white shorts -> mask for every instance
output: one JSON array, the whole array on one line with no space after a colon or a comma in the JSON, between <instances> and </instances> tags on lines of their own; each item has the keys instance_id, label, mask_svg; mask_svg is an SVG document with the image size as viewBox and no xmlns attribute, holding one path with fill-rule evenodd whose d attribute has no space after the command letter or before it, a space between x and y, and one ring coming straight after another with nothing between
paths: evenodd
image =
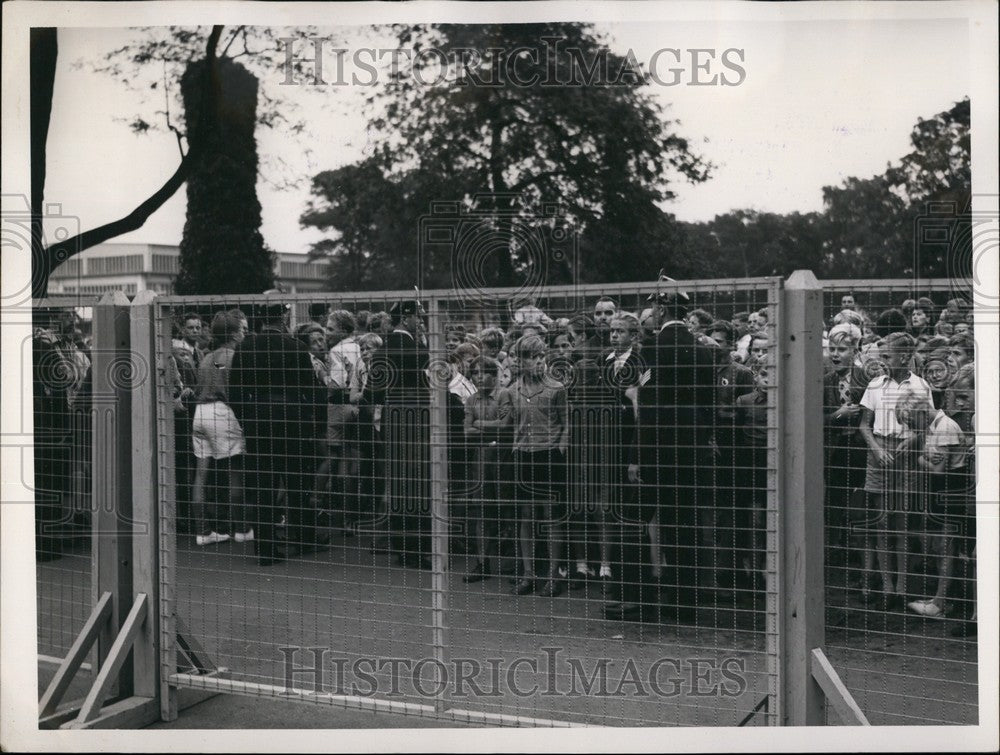
<instances>
[{"instance_id":1,"label":"white shorts","mask_svg":"<svg viewBox=\"0 0 1000 755\"><path fill-rule=\"evenodd\" d=\"M197 458L225 459L245 452L245 442L240 424L229 406L222 401L196 405L192 429L193 452Z\"/></svg>"}]
</instances>

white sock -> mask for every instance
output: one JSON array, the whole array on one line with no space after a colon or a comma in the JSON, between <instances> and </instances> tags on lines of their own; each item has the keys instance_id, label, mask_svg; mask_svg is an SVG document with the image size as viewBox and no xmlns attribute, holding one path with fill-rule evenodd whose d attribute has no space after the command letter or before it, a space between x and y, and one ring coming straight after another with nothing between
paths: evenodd
<instances>
[{"instance_id":1,"label":"white sock","mask_svg":"<svg viewBox=\"0 0 1000 755\"><path fill-rule=\"evenodd\" d=\"M605 577L610 578L612 575L610 565L605 563L601 563L599 571L599 577Z\"/></svg>"},{"instance_id":2,"label":"white sock","mask_svg":"<svg viewBox=\"0 0 1000 755\"><path fill-rule=\"evenodd\" d=\"M588 571L588 564L584 561L577 561L576 565L576 569L577 573L581 573L586 574Z\"/></svg>"}]
</instances>

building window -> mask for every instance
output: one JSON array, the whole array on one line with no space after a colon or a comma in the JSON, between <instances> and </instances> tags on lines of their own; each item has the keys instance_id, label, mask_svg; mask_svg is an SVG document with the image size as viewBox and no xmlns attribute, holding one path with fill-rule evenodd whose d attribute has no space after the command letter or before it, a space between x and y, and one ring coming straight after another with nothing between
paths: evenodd
<instances>
[{"instance_id":1,"label":"building window","mask_svg":"<svg viewBox=\"0 0 1000 755\"><path fill-rule=\"evenodd\" d=\"M95 258L88 260L87 271L89 275L101 275L143 272L143 255L123 255L110 257Z\"/></svg>"},{"instance_id":2,"label":"building window","mask_svg":"<svg viewBox=\"0 0 1000 755\"><path fill-rule=\"evenodd\" d=\"M77 258L67 260L58 266L51 274L51 278L57 278L76 277L81 274L81 260Z\"/></svg>"},{"instance_id":3,"label":"building window","mask_svg":"<svg viewBox=\"0 0 1000 755\"><path fill-rule=\"evenodd\" d=\"M152 254L152 271L158 273L176 274L179 270L179 257L175 255Z\"/></svg>"},{"instance_id":4,"label":"building window","mask_svg":"<svg viewBox=\"0 0 1000 755\"><path fill-rule=\"evenodd\" d=\"M324 265L305 262L296 262L282 261L280 264L280 277L285 278L310 279L318 279L323 277L324 273Z\"/></svg>"}]
</instances>

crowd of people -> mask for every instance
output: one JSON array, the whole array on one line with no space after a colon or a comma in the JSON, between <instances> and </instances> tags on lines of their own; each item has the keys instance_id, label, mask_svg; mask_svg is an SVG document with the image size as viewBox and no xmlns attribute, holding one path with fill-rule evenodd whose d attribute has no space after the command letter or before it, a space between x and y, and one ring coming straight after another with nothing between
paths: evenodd
<instances>
[{"instance_id":1,"label":"crowd of people","mask_svg":"<svg viewBox=\"0 0 1000 755\"><path fill-rule=\"evenodd\" d=\"M765 588L765 513L774 459L776 348L772 307L719 316L678 293L653 295L633 312L608 295L570 316L552 316L530 298L516 303L501 323L446 316L441 335L445 360L431 358L421 302L403 299L384 313L311 304L308 320L290 329L291 307L278 299L217 312L186 312L177 318L167 374L173 387L179 516L199 548L232 539L252 543L261 566L274 564L328 543L332 532L367 532L404 567L430 568L431 516L447 517L451 552L466 555L465 583L509 577L511 592L551 597L590 584L600 585L607 617L684 622L713 591L728 591L751 604ZM825 480L829 563L851 574L852 588L872 610L963 618L955 632L975 633L974 345L971 309L957 298L940 309L927 297L865 313L848 293L824 329ZM52 322L35 329L36 373L44 378L55 362L74 379L36 381L36 428L78 404L89 369L85 346L69 322ZM444 503L431 495L433 435L446 446L447 496ZM36 455L44 487L57 490L71 471L50 452ZM919 559L937 585L930 595L911 588ZM445 389L444 426L431 429L434 388ZM38 519L53 520L51 498Z\"/></svg>"},{"instance_id":2,"label":"crowd of people","mask_svg":"<svg viewBox=\"0 0 1000 755\"><path fill-rule=\"evenodd\" d=\"M217 313L211 321L212 344L203 346L201 318L193 312L181 318L173 355L177 365L178 426L188 415L195 472L190 496L197 544L253 539L262 565L272 564L327 541L332 528L369 529L405 567L430 568L431 386L446 384L447 508L452 551L468 555L467 584L509 575L513 593L551 596L592 583L601 584L608 616L684 620L709 589L735 590L747 600L764 588L764 529L775 374L773 311L767 307L722 319L675 294L652 296L639 311L626 311L610 296L569 317L552 317L530 299L511 311L505 327L447 319L442 335L447 373L433 366L420 302L400 301L386 313L310 306L310 319L289 331L289 306L275 304ZM956 298L940 311L926 297L867 314L847 294L824 332L827 508L831 562L849 569L859 594L873 608L935 616L973 614L971 578L953 580L956 568L974 565L974 376L971 312ZM916 559L936 559L937 588L933 595L911 594L906 587ZM204 503L210 462L228 494L229 509Z\"/></svg>"}]
</instances>

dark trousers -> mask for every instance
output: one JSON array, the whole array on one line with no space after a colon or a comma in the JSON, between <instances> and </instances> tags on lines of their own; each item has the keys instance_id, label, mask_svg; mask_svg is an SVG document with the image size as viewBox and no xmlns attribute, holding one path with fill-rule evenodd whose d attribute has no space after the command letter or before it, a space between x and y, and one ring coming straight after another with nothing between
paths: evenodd
<instances>
[{"instance_id":1,"label":"dark trousers","mask_svg":"<svg viewBox=\"0 0 1000 755\"><path fill-rule=\"evenodd\" d=\"M272 554L280 539L293 543L313 544L316 536L316 512L309 503L314 467L314 439L300 437L306 431L300 423L275 422L248 423L247 432L248 455L245 474L245 500L248 508L247 520L254 528L257 551L263 555ZM283 514L287 515L287 531L279 538L277 527ZM280 505L279 493L282 489L285 494L285 506Z\"/></svg>"},{"instance_id":2,"label":"dark trousers","mask_svg":"<svg viewBox=\"0 0 1000 755\"><path fill-rule=\"evenodd\" d=\"M425 404L387 404L382 420L383 432L386 443L386 473L391 547L394 553L405 559L419 558L430 554L430 449L429 410Z\"/></svg>"}]
</instances>

